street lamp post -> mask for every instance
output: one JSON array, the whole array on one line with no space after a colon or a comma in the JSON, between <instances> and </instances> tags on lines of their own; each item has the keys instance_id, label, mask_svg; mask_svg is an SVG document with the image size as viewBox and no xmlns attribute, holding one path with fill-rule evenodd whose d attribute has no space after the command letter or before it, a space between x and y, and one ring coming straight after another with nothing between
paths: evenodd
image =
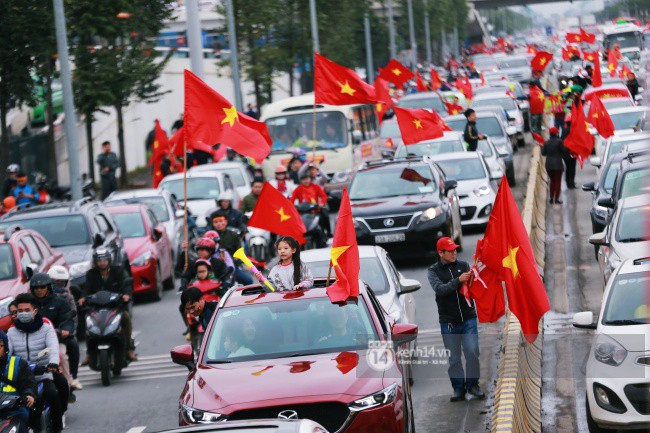
<instances>
[{"instance_id":1,"label":"street lamp post","mask_svg":"<svg viewBox=\"0 0 650 433\"><path fill-rule=\"evenodd\" d=\"M393 4L392 0L387 0L388 15L389 37L389 41L390 57L395 59L396 55L395 29L394 27Z\"/></svg>"},{"instance_id":2,"label":"street lamp post","mask_svg":"<svg viewBox=\"0 0 650 433\"><path fill-rule=\"evenodd\" d=\"M424 15L425 23L425 31L426 53L426 60L428 65L431 65L432 61L431 39L430 30L430 26L428 8L428 2L425 2L425 11Z\"/></svg>"},{"instance_id":3,"label":"street lamp post","mask_svg":"<svg viewBox=\"0 0 650 433\"><path fill-rule=\"evenodd\" d=\"M369 13L366 11L364 15L364 29L365 33L366 53L366 59L367 79L368 83L373 84L374 80L374 72L373 61L372 48Z\"/></svg>"},{"instance_id":4,"label":"street lamp post","mask_svg":"<svg viewBox=\"0 0 650 433\"><path fill-rule=\"evenodd\" d=\"M232 0L226 0L227 17L228 27L229 46L231 53L231 69L233 80L235 104L237 111L243 111L243 104L241 91L240 78L238 63L238 58L237 41L233 5Z\"/></svg>"},{"instance_id":5,"label":"street lamp post","mask_svg":"<svg viewBox=\"0 0 650 433\"><path fill-rule=\"evenodd\" d=\"M203 47L201 33L201 25L199 15L197 0L186 0L186 21L188 37L190 60L192 72L200 78L204 80L203 71Z\"/></svg>"},{"instance_id":6,"label":"street lamp post","mask_svg":"<svg viewBox=\"0 0 650 433\"><path fill-rule=\"evenodd\" d=\"M310 0L309 2L310 10L311 32L312 33L313 47L314 52L320 52L319 40L318 29L317 19L316 8L315 0Z\"/></svg>"},{"instance_id":7,"label":"street lamp post","mask_svg":"<svg viewBox=\"0 0 650 433\"><path fill-rule=\"evenodd\" d=\"M412 4L412 0L407 0L408 14L409 27L410 37L410 46L412 54L412 69L415 70L417 66L417 48L415 36L414 23Z\"/></svg>"}]
</instances>

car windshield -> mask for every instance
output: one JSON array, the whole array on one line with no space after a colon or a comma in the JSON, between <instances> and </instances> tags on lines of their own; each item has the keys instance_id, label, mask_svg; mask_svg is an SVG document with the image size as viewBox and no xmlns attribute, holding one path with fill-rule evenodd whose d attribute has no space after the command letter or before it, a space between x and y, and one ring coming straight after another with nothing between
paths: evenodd
<instances>
[{"instance_id":1,"label":"car windshield","mask_svg":"<svg viewBox=\"0 0 650 433\"><path fill-rule=\"evenodd\" d=\"M376 257L360 258L360 270L359 277L368 284L375 294L380 295L389 292L389 285L382 265L378 257ZM326 277L329 271L330 259L322 261L306 262L311 270L313 275L317 277Z\"/></svg>"},{"instance_id":2,"label":"car windshield","mask_svg":"<svg viewBox=\"0 0 650 433\"><path fill-rule=\"evenodd\" d=\"M634 112L627 112L610 115L612 121L616 130L637 128L638 129L643 126L642 121L644 115L644 111L636 111Z\"/></svg>"},{"instance_id":3,"label":"car windshield","mask_svg":"<svg viewBox=\"0 0 650 433\"><path fill-rule=\"evenodd\" d=\"M626 145L631 143L635 143L640 141L644 141L646 139L640 139L636 138L638 139L633 139L613 141L610 144L608 154L607 153L608 160L617 154L620 153L621 149Z\"/></svg>"},{"instance_id":4,"label":"car windshield","mask_svg":"<svg viewBox=\"0 0 650 433\"><path fill-rule=\"evenodd\" d=\"M351 200L363 200L402 196L408 195L429 194L434 192L436 186L431 170L426 166L404 167L393 167L390 166L377 169L359 172L355 176L351 185L349 194Z\"/></svg>"},{"instance_id":5,"label":"car windshield","mask_svg":"<svg viewBox=\"0 0 650 433\"><path fill-rule=\"evenodd\" d=\"M485 157L491 157L493 154L492 148L488 142L487 140L479 140L477 150L481 152Z\"/></svg>"},{"instance_id":6,"label":"car windshield","mask_svg":"<svg viewBox=\"0 0 650 433\"><path fill-rule=\"evenodd\" d=\"M479 59L474 61L475 67L480 70L481 69L489 69L493 68L497 66L497 62L494 59L490 58L482 58L484 59Z\"/></svg>"},{"instance_id":7,"label":"car windshield","mask_svg":"<svg viewBox=\"0 0 650 433\"><path fill-rule=\"evenodd\" d=\"M401 137L401 133L397 122L385 121L381 124L380 136L383 138L388 138Z\"/></svg>"},{"instance_id":8,"label":"car windshield","mask_svg":"<svg viewBox=\"0 0 650 433\"><path fill-rule=\"evenodd\" d=\"M609 47L613 46L613 44L618 44L622 48L629 48L640 47L641 45L640 41L641 37L640 33L636 32L623 32L606 36L606 46Z\"/></svg>"},{"instance_id":9,"label":"car windshield","mask_svg":"<svg viewBox=\"0 0 650 433\"><path fill-rule=\"evenodd\" d=\"M636 273L617 275L612 285L603 316L602 323L606 325L624 324L628 325L637 322L640 324L647 324L650 320L650 309L647 288L650 283L650 272L640 272Z\"/></svg>"},{"instance_id":10,"label":"car windshield","mask_svg":"<svg viewBox=\"0 0 650 433\"><path fill-rule=\"evenodd\" d=\"M477 130L481 133L491 137L504 137L505 133L496 117L479 117L477 120ZM456 131L463 132L468 120L463 119L458 119L456 120L450 120L446 121L447 124L452 130Z\"/></svg>"},{"instance_id":11,"label":"car windshield","mask_svg":"<svg viewBox=\"0 0 650 433\"><path fill-rule=\"evenodd\" d=\"M611 193L618 173L618 168L617 164L612 163L607 171L603 185L604 190L609 193Z\"/></svg>"},{"instance_id":12,"label":"car windshield","mask_svg":"<svg viewBox=\"0 0 650 433\"><path fill-rule=\"evenodd\" d=\"M0 280L4 280L13 279L17 277L16 265L15 264L13 252L11 246L8 244L0 244Z\"/></svg>"},{"instance_id":13,"label":"car windshield","mask_svg":"<svg viewBox=\"0 0 650 433\"><path fill-rule=\"evenodd\" d=\"M417 156L434 155L455 152L460 152L464 151L463 144L457 139L452 140L437 141L432 141L405 146L401 146L396 153L395 157Z\"/></svg>"},{"instance_id":14,"label":"car windshield","mask_svg":"<svg viewBox=\"0 0 650 433\"><path fill-rule=\"evenodd\" d=\"M212 327L203 358L203 363L218 363L280 358L323 353L336 353L367 349L367 341L376 339L377 335L365 303L362 299L351 301L343 305L332 303L329 298L317 298L313 299L294 299L283 302L273 302L257 305L219 309ZM288 292L286 296L290 297L293 293Z\"/></svg>"},{"instance_id":15,"label":"car windshield","mask_svg":"<svg viewBox=\"0 0 650 433\"><path fill-rule=\"evenodd\" d=\"M0 223L0 230L4 230L9 226L18 223L24 228L33 230L41 234L53 248L69 246L74 245L89 244L90 240L86 223L84 217L80 215L66 215L50 217L7 221Z\"/></svg>"},{"instance_id":16,"label":"car windshield","mask_svg":"<svg viewBox=\"0 0 650 433\"><path fill-rule=\"evenodd\" d=\"M476 100L472 101L472 107L498 106L502 107L506 110L513 110L517 108L516 102L513 98L509 97L505 97L501 98L496 98L484 99Z\"/></svg>"},{"instance_id":17,"label":"car windshield","mask_svg":"<svg viewBox=\"0 0 650 433\"><path fill-rule=\"evenodd\" d=\"M607 99L603 100L602 99L603 104L606 109L607 110L611 110L616 108L629 107L634 106L634 104L631 99L613 100L608 101Z\"/></svg>"},{"instance_id":18,"label":"car windshield","mask_svg":"<svg viewBox=\"0 0 650 433\"><path fill-rule=\"evenodd\" d=\"M621 193L620 197L623 198L644 194L648 192L648 184L647 180L650 175L650 168L642 168L640 169L627 171L624 175L622 182Z\"/></svg>"},{"instance_id":19,"label":"car windshield","mask_svg":"<svg viewBox=\"0 0 650 433\"><path fill-rule=\"evenodd\" d=\"M528 62L526 59L522 58L516 58L512 59L502 60L497 63L499 69L503 69L520 68L528 67Z\"/></svg>"},{"instance_id":20,"label":"car windshield","mask_svg":"<svg viewBox=\"0 0 650 433\"><path fill-rule=\"evenodd\" d=\"M435 111L439 113L446 113L446 109L440 97L436 97L420 98L407 98L403 99L399 102L398 106L402 108L419 109L430 109Z\"/></svg>"},{"instance_id":21,"label":"car windshield","mask_svg":"<svg viewBox=\"0 0 650 433\"><path fill-rule=\"evenodd\" d=\"M188 200L200 200L217 199L220 192L219 182L215 177L195 177L187 179L187 196ZM176 197L182 198L184 196L183 191L183 179L175 179L177 180L166 181L161 184L161 188L168 191Z\"/></svg>"},{"instance_id":22,"label":"car windshield","mask_svg":"<svg viewBox=\"0 0 650 433\"><path fill-rule=\"evenodd\" d=\"M642 206L621 209L617 224L616 235L616 240L619 242L636 242L650 240L650 231L646 230L646 221L650 221L650 206L646 205Z\"/></svg>"},{"instance_id":23,"label":"car windshield","mask_svg":"<svg viewBox=\"0 0 650 433\"><path fill-rule=\"evenodd\" d=\"M146 236L146 231L142 216L140 212L134 213L119 213L111 214L118 227L123 238L137 238Z\"/></svg>"},{"instance_id":24,"label":"car windshield","mask_svg":"<svg viewBox=\"0 0 650 433\"><path fill-rule=\"evenodd\" d=\"M272 152L288 152L298 149L309 150L313 149L313 113L293 114L270 118L266 120L267 127L273 143L271 148ZM316 149L322 149L341 148L346 146L348 129L346 119L342 113L333 111L329 112L316 112Z\"/></svg>"},{"instance_id":25,"label":"car windshield","mask_svg":"<svg viewBox=\"0 0 650 433\"><path fill-rule=\"evenodd\" d=\"M110 205L117 204L143 204L148 206L152 210L156 217L158 221L163 222L169 221L170 217L167 208L167 206L163 197L153 196L155 197L143 197L121 198L116 199L106 203Z\"/></svg>"},{"instance_id":26,"label":"car windshield","mask_svg":"<svg viewBox=\"0 0 650 433\"><path fill-rule=\"evenodd\" d=\"M482 163L479 158L462 158L464 159L441 160L436 162L440 167L449 179L458 181L482 179L487 177Z\"/></svg>"},{"instance_id":27,"label":"car windshield","mask_svg":"<svg viewBox=\"0 0 650 433\"><path fill-rule=\"evenodd\" d=\"M221 168L217 167L216 170L224 173L229 176L235 186L239 187L243 186L247 186L246 180L239 168Z\"/></svg>"}]
</instances>

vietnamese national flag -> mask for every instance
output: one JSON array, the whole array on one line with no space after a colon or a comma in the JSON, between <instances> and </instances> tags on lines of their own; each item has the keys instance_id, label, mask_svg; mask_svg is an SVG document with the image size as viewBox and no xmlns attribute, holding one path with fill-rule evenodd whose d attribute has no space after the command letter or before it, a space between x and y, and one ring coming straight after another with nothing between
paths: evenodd
<instances>
[{"instance_id":1,"label":"vietnamese national flag","mask_svg":"<svg viewBox=\"0 0 650 433\"><path fill-rule=\"evenodd\" d=\"M619 78L621 78L622 79L627 77L629 73L631 73L632 72L630 68L625 64L622 67L620 72L619 73Z\"/></svg>"},{"instance_id":2,"label":"vietnamese national flag","mask_svg":"<svg viewBox=\"0 0 650 433\"><path fill-rule=\"evenodd\" d=\"M582 37L580 33L567 33L566 36L566 41L570 43L579 43L583 42Z\"/></svg>"},{"instance_id":3,"label":"vietnamese national flag","mask_svg":"<svg viewBox=\"0 0 650 433\"><path fill-rule=\"evenodd\" d=\"M443 102L449 115L455 115L460 114L464 112L464 108L461 106L457 104L453 104L448 102L444 99L443 98Z\"/></svg>"},{"instance_id":4,"label":"vietnamese national flag","mask_svg":"<svg viewBox=\"0 0 650 433\"><path fill-rule=\"evenodd\" d=\"M170 152L170 147L169 140L166 133L162 128L158 119L155 119L154 138L154 142L152 148L152 154L148 163L149 166L154 165L154 172L164 157Z\"/></svg>"},{"instance_id":5,"label":"vietnamese national flag","mask_svg":"<svg viewBox=\"0 0 650 433\"><path fill-rule=\"evenodd\" d=\"M471 83L468 76L463 77L457 77L455 84L456 88L469 100L471 100L473 96L473 91Z\"/></svg>"},{"instance_id":6,"label":"vietnamese national flag","mask_svg":"<svg viewBox=\"0 0 650 433\"><path fill-rule=\"evenodd\" d=\"M453 131L446 123L438 113L434 110L432 110L430 114L435 121L438 126L444 131L449 131L449 132Z\"/></svg>"},{"instance_id":7,"label":"vietnamese national flag","mask_svg":"<svg viewBox=\"0 0 650 433\"><path fill-rule=\"evenodd\" d=\"M251 217L248 223L249 226L263 229L280 236L290 236L297 240L302 246L305 242L304 233L306 232L306 228L302 219L299 213L293 204L280 192L269 183L265 182L254 209Z\"/></svg>"},{"instance_id":8,"label":"vietnamese national flag","mask_svg":"<svg viewBox=\"0 0 650 433\"><path fill-rule=\"evenodd\" d=\"M184 136L184 128L181 126L174 134L173 136L169 138L169 143L172 153L177 157L184 157L184 146L183 142Z\"/></svg>"},{"instance_id":9,"label":"vietnamese national flag","mask_svg":"<svg viewBox=\"0 0 650 433\"><path fill-rule=\"evenodd\" d=\"M423 78L419 72L417 72L416 75L416 89L420 92L425 92L429 90L427 85Z\"/></svg>"},{"instance_id":10,"label":"vietnamese national flag","mask_svg":"<svg viewBox=\"0 0 650 433\"><path fill-rule=\"evenodd\" d=\"M386 113L394 104L394 102L390 94L389 86L387 81L377 77L373 85L375 89L376 99L377 97L377 103L375 104L377 116L381 125L383 118Z\"/></svg>"},{"instance_id":11,"label":"vietnamese national flag","mask_svg":"<svg viewBox=\"0 0 650 433\"><path fill-rule=\"evenodd\" d=\"M509 310L519 319L524 336L530 344L537 339L539 322L543 315L551 309L546 291L539 274L529 236L524 226L521 214L515 202L505 177L500 185L483 239L478 242L475 256L475 260L486 267L479 272L479 277L485 282L487 287L477 284L476 277L470 288L470 294L476 301L480 319L481 312L490 319L494 319L503 314L504 308L501 282L505 283ZM481 308L487 305L490 308Z\"/></svg>"},{"instance_id":12,"label":"vietnamese national flag","mask_svg":"<svg viewBox=\"0 0 650 433\"><path fill-rule=\"evenodd\" d=\"M582 50L583 58L583 59L589 62L594 62L596 58L599 54L598 52L592 52Z\"/></svg>"},{"instance_id":13,"label":"vietnamese national flag","mask_svg":"<svg viewBox=\"0 0 650 433\"><path fill-rule=\"evenodd\" d=\"M430 78L431 88L434 92L435 91L439 90L442 85L442 80L438 72L432 67L430 67Z\"/></svg>"},{"instance_id":14,"label":"vietnamese national flag","mask_svg":"<svg viewBox=\"0 0 650 433\"><path fill-rule=\"evenodd\" d=\"M185 69L185 91L184 128L186 143L203 143L209 147L217 143L221 143L235 150L239 154L253 158L256 162L261 163L270 152L272 142L266 124L237 111L235 107L221 95L206 84L198 76Z\"/></svg>"},{"instance_id":15,"label":"vietnamese national flag","mask_svg":"<svg viewBox=\"0 0 650 433\"><path fill-rule=\"evenodd\" d=\"M536 54L538 51L539 50L535 47L531 45L527 45L527 53L530 54Z\"/></svg>"},{"instance_id":16,"label":"vietnamese national flag","mask_svg":"<svg viewBox=\"0 0 650 433\"><path fill-rule=\"evenodd\" d=\"M542 136L539 134L533 131L532 134L533 137L538 144L543 146L545 143L545 142Z\"/></svg>"},{"instance_id":17,"label":"vietnamese national flag","mask_svg":"<svg viewBox=\"0 0 650 433\"><path fill-rule=\"evenodd\" d=\"M397 88L401 88L405 83L414 78L414 74L405 66L395 59L391 59L385 67L381 71L378 76L378 77L383 79L394 84Z\"/></svg>"},{"instance_id":18,"label":"vietnamese national flag","mask_svg":"<svg viewBox=\"0 0 650 433\"><path fill-rule=\"evenodd\" d=\"M595 139L591 134L585 118L583 106L580 100L572 105L571 119L572 117L570 133L564 140L564 145L571 153L576 155L582 169L584 161L591 154L594 146Z\"/></svg>"},{"instance_id":19,"label":"vietnamese national flag","mask_svg":"<svg viewBox=\"0 0 650 433\"><path fill-rule=\"evenodd\" d=\"M592 86L595 88L602 86L602 77L600 59L600 52L595 52L593 63L592 82Z\"/></svg>"},{"instance_id":20,"label":"vietnamese national flag","mask_svg":"<svg viewBox=\"0 0 650 433\"><path fill-rule=\"evenodd\" d=\"M578 47L574 45L568 45L567 48L568 53L573 55L579 59L581 58L580 53L580 51Z\"/></svg>"},{"instance_id":21,"label":"vietnamese national flag","mask_svg":"<svg viewBox=\"0 0 650 433\"><path fill-rule=\"evenodd\" d=\"M568 49L564 47L562 47L561 50L562 55L562 59L565 61L569 61L570 59L570 55Z\"/></svg>"},{"instance_id":22,"label":"vietnamese national flag","mask_svg":"<svg viewBox=\"0 0 650 433\"><path fill-rule=\"evenodd\" d=\"M611 49L608 53L608 63L607 67L610 72L610 77L614 77L619 66L619 61L613 49Z\"/></svg>"},{"instance_id":23,"label":"vietnamese national flag","mask_svg":"<svg viewBox=\"0 0 650 433\"><path fill-rule=\"evenodd\" d=\"M553 58L553 54L545 51L539 50L531 62L531 69L534 71L542 71L546 68Z\"/></svg>"},{"instance_id":24,"label":"vietnamese national flag","mask_svg":"<svg viewBox=\"0 0 650 433\"><path fill-rule=\"evenodd\" d=\"M587 116L587 120L598 132L601 137L608 138L614 135L615 128L610 116L604 106L600 98L596 96L590 99L591 102Z\"/></svg>"},{"instance_id":25,"label":"vietnamese national flag","mask_svg":"<svg viewBox=\"0 0 650 433\"><path fill-rule=\"evenodd\" d=\"M332 302L344 302L350 297L358 297L359 293L359 287L358 282L359 278L360 264L359 253L350 202L347 189L343 189L340 208L334 234L330 255L331 263L337 277L336 282L327 288L327 292L328 296Z\"/></svg>"},{"instance_id":26,"label":"vietnamese national flag","mask_svg":"<svg viewBox=\"0 0 650 433\"><path fill-rule=\"evenodd\" d=\"M421 141L439 138L444 135L443 130L439 122L437 113L424 109L410 109L394 107L395 114L402 138L405 145L415 144Z\"/></svg>"},{"instance_id":27,"label":"vietnamese national flag","mask_svg":"<svg viewBox=\"0 0 650 433\"><path fill-rule=\"evenodd\" d=\"M372 104L376 103L375 88L362 80L357 73L330 60L318 53L314 53L315 58L314 77L314 82L315 104L343 105L362 104L368 103Z\"/></svg>"},{"instance_id":28,"label":"vietnamese national flag","mask_svg":"<svg viewBox=\"0 0 650 433\"><path fill-rule=\"evenodd\" d=\"M586 32L583 28L580 28L580 33L581 41L590 44L594 44L596 41L596 36L595 34Z\"/></svg>"}]
</instances>

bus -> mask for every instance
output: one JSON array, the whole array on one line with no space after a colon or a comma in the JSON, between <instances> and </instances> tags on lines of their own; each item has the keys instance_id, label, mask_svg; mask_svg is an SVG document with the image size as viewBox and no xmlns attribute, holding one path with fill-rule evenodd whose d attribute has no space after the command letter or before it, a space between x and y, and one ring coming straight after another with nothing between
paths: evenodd
<instances>
[{"instance_id":1,"label":"bus","mask_svg":"<svg viewBox=\"0 0 650 433\"><path fill-rule=\"evenodd\" d=\"M621 50L634 48L640 51L643 49L643 42L642 29L634 24L620 24L618 25L614 25L604 29L603 45L606 51L605 56L607 55L608 50L616 44L618 44Z\"/></svg>"}]
</instances>

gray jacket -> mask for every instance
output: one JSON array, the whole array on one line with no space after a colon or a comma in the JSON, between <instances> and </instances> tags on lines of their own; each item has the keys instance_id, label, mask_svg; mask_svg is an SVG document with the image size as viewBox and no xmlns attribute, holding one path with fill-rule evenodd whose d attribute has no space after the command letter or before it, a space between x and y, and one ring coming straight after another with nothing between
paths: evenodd
<instances>
[{"instance_id":1,"label":"gray jacket","mask_svg":"<svg viewBox=\"0 0 650 433\"><path fill-rule=\"evenodd\" d=\"M113 151L108 153L102 153L98 155L96 161L99 166L101 176L108 177L114 177L116 169L119 168L119 160L117 156ZM107 173L102 172L105 167L109 169Z\"/></svg>"},{"instance_id":2,"label":"gray jacket","mask_svg":"<svg viewBox=\"0 0 650 433\"><path fill-rule=\"evenodd\" d=\"M29 333L22 332L15 327L10 328L7 333L9 342L9 352L14 355L19 356L29 362L34 364L38 359L39 352L46 348L50 349L48 364L59 364L59 343L55 329L49 323L44 323L37 331ZM52 373L46 373L36 377L37 381L45 379L53 379Z\"/></svg>"}]
</instances>

